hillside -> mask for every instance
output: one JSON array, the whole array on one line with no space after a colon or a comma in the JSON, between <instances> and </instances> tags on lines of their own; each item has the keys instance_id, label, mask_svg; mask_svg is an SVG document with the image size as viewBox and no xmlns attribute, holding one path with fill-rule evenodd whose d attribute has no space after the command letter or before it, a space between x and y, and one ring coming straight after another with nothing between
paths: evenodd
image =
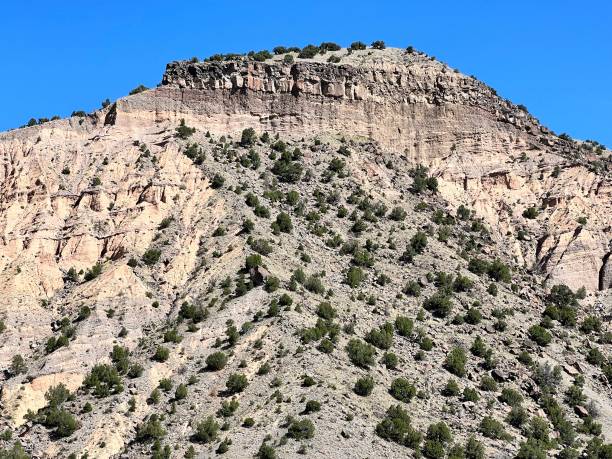
<instances>
[{"instance_id":1,"label":"hillside","mask_svg":"<svg viewBox=\"0 0 612 459\"><path fill-rule=\"evenodd\" d=\"M293 51L271 56L219 56L206 62L170 62L158 88L138 91L95 112L1 133L0 290L2 448L19 458L17 441L31 457L300 457L544 457L610 457L612 436L612 338L611 155L602 145L555 135L521 107L499 97L492 88L412 49L333 50L302 59Z\"/></svg>"}]
</instances>

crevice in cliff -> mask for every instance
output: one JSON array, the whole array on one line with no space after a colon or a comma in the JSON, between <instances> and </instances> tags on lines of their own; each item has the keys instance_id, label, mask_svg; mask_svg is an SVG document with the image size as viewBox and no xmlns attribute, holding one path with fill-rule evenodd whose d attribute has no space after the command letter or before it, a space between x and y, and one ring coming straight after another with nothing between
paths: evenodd
<instances>
[{"instance_id":1,"label":"crevice in cliff","mask_svg":"<svg viewBox=\"0 0 612 459\"><path fill-rule=\"evenodd\" d=\"M111 107L105 117L104 124L105 125L115 125L117 114L117 107L116 103L113 103Z\"/></svg>"},{"instance_id":2,"label":"crevice in cliff","mask_svg":"<svg viewBox=\"0 0 612 459\"><path fill-rule=\"evenodd\" d=\"M602 259L602 266L599 272L599 281L598 286L599 290L604 290L608 289L612 287L612 269L610 270L611 272L609 276L606 276L607 273L608 263L612 254L612 252L608 252Z\"/></svg>"}]
</instances>

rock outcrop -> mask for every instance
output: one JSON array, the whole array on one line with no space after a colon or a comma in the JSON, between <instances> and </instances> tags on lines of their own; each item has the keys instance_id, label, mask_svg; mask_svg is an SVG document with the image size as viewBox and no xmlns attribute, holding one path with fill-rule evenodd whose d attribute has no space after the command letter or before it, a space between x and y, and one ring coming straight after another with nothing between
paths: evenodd
<instances>
[{"instance_id":1,"label":"rock outcrop","mask_svg":"<svg viewBox=\"0 0 612 459\"><path fill-rule=\"evenodd\" d=\"M270 434L285 456L297 455L286 443L284 418L306 414L296 408L304 397L303 377L310 374L321 383L307 388L309 397L326 400L308 456L328 458L347 437L364 457L399 457L407 449L372 434L392 401L387 389L400 370L381 365L371 372L378 384L371 398L358 397L351 388L367 370L351 365L344 350L348 341L402 315L424 314L423 299L434 295L445 276L462 275L463 286L453 293L454 320L429 314L395 344L403 375L412 378L421 393L437 395L413 401L416 426L424 432L432 415L448 422L461 441L465 425L475 433L481 418L493 408L500 420L507 410L492 397L453 405L437 396L448 377L443 361L454 345L469 349L477 332L499 356L499 367L486 370L501 386L536 389L526 369L516 358L520 350L536 348L526 330L540 321L548 293L541 285L568 284L574 291L584 286L588 296L577 312L580 322L590 315L606 320L612 315L610 151L553 134L522 107L499 97L492 88L420 53L390 49L335 52L287 63L279 56L266 61L178 62L169 63L159 87L131 95L89 115L53 121L0 134L0 317L0 339L1 431L10 427L40 457L63 457L77 451L96 457L143 457L152 449L135 434L151 414L165 412L168 442L185 453L198 421L219 412L229 373L242 372L252 387L234 395L241 407L226 431L235 457L251 457ZM612 431L606 380L599 366L569 361L599 339L603 350L609 349L602 329L583 336L575 329L551 329L556 341L536 357L563 365L568 376L585 375L585 392L603 412L604 435L608 440ZM69 411L82 416L78 431L68 442L55 442L32 413L47 406L46 391L60 383L80 398L67 401ZM119 344L140 371L122 370L123 391L111 397L96 396L82 386L94 364L116 365L109 354ZM468 258L499 259L512 268L513 284L468 271ZM303 337L326 315L316 307L329 300L337 310L336 325L318 347ZM156 405L154 392L166 377L189 386L189 401L160 394L173 408ZM413 195L411 169L422 163L437 182L438 194ZM304 179L293 183L273 168L291 151ZM408 268L411 241L417 230L428 238L427 249ZM483 365L474 356L460 385L477 387ZM227 352L226 368L210 372L205 358L220 350ZM519 429L510 446L488 443L501 458L513 455L522 437ZM347 285L347 268L358 265L366 272L358 290ZM283 211L295 221L290 234L282 232L275 219ZM465 321L463 311L483 309L479 320ZM240 143L245 128L253 128L259 138ZM257 251L264 259L245 266L245 257ZM429 333L433 343L424 358L422 338ZM462 220L456 217L460 205L474 212ZM199 454L214 455L211 445L198 444ZM249 192L259 197L258 205L245 204ZM257 420L249 432L241 423L251 417ZM160 347L172 348L168 358L156 355ZM340 63L325 62L329 54L341 57ZM187 134L176 133L181 119ZM388 217L394 207L400 216Z\"/></svg>"},{"instance_id":2,"label":"rock outcrop","mask_svg":"<svg viewBox=\"0 0 612 459\"><path fill-rule=\"evenodd\" d=\"M249 126L298 138L311 135L346 134L374 139L383 146L386 160L404 156L411 164L426 163L443 182L442 191L453 209L464 203L472 206L496 229L495 236L500 240L509 233L514 240L525 222L519 215L530 206L546 208L537 219L539 233L531 243L508 242L508 248L518 261L545 271L552 281L565 282L573 288L599 289L603 259L609 251L612 190L609 172L593 173L591 165L602 158L584 149L585 145L555 135L521 107L499 97L492 88L421 54L387 49L368 54L357 53L344 57L341 64L300 60L290 65L276 59L265 62L242 61L193 63L182 61L168 64L161 85L155 90L117 101L116 124L129 126L152 121L163 123L184 118L192 124L217 134L236 133ZM573 238L580 217L588 217L587 227L579 239Z\"/></svg>"}]
</instances>

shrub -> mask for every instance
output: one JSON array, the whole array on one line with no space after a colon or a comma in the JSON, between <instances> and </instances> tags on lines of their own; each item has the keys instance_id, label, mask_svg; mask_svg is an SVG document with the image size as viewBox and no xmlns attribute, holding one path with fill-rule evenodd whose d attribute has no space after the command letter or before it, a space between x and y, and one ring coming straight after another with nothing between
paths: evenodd
<instances>
[{"instance_id":1,"label":"shrub","mask_svg":"<svg viewBox=\"0 0 612 459\"><path fill-rule=\"evenodd\" d=\"M428 175L428 168L422 165L418 165L409 171L409 175L413 178L413 183L411 187L411 192L415 194L420 194L427 190L431 191L434 193L436 193L438 189L438 183L436 178Z\"/></svg>"},{"instance_id":2,"label":"shrub","mask_svg":"<svg viewBox=\"0 0 612 459\"><path fill-rule=\"evenodd\" d=\"M129 95L134 95L145 91L149 89L145 86L141 84L140 84L129 92Z\"/></svg>"},{"instance_id":3,"label":"shrub","mask_svg":"<svg viewBox=\"0 0 612 459\"><path fill-rule=\"evenodd\" d=\"M269 445L264 441L260 446L260 447L256 455L257 458L262 459L276 459L277 457L275 451L273 447Z\"/></svg>"},{"instance_id":4,"label":"shrub","mask_svg":"<svg viewBox=\"0 0 612 459\"><path fill-rule=\"evenodd\" d=\"M383 356L383 357L381 361L385 366L386 368L391 369L396 369L399 362L398 357L392 352L386 352Z\"/></svg>"},{"instance_id":5,"label":"shrub","mask_svg":"<svg viewBox=\"0 0 612 459\"><path fill-rule=\"evenodd\" d=\"M413 320L405 316L398 316L395 320L395 328L397 332L400 336L406 337L410 337L413 331L414 325Z\"/></svg>"},{"instance_id":6,"label":"shrub","mask_svg":"<svg viewBox=\"0 0 612 459\"><path fill-rule=\"evenodd\" d=\"M479 428L480 433L487 438L499 440L510 441L512 438L505 430L503 426L500 422L489 416L485 416L481 421Z\"/></svg>"},{"instance_id":7,"label":"shrub","mask_svg":"<svg viewBox=\"0 0 612 459\"><path fill-rule=\"evenodd\" d=\"M520 405L515 405L508 414L505 420L506 422L516 428L520 428L528 419L528 414L526 410Z\"/></svg>"},{"instance_id":8,"label":"shrub","mask_svg":"<svg viewBox=\"0 0 612 459\"><path fill-rule=\"evenodd\" d=\"M280 305L283 306L288 307L286 306L291 306L293 302L293 300L290 295L289 295L285 293L279 297L279 301L278 299Z\"/></svg>"},{"instance_id":9,"label":"shrub","mask_svg":"<svg viewBox=\"0 0 612 459\"><path fill-rule=\"evenodd\" d=\"M373 267L374 261L372 254L368 250L364 249L355 249L352 262L357 266L368 267Z\"/></svg>"},{"instance_id":10,"label":"shrub","mask_svg":"<svg viewBox=\"0 0 612 459\"><path fill-rule=\"evenodd\" d=\"M516 455L514 459L546 459L548 456L546 450L541 443L534 439L528 438L526 442L522 442Z\"/></svg>"},{"instance_id":11,"label":"shrub","mask_svg":"<svg viewBox=\"0 0 612 459\"><path fill-rule=\"evenodd\" d=\"M463 391L462 398L463 396L463 401L469 401L476 402L479 398L478 392L477 390L472 388L466 387Z\"/></svg>"},{"instance_id":12,"label":"shrub","mask_svg":"<svg viewBox=\"0 0 612 459\"><path fill-rule=\"evenodd\" d=\"M176 133L176 137L185 140L192 136L195 132L195 128L188 127L185 123L185 119L181 119L180 122L179 126L175 129Z\"/></svg>"},{"instance_id":13,"label":"shrub","mask_svg":"<svg viewBox=\"0 0 612 459\"><path fill-rule=\"evenodd\" d=\"M318 305L317 310L317 315L323 319L328 320L333 320L336 316L337 314L335 308L333 308L329 302L323 302Z\"/></svg>"},{"instance_id":14,"label":"shrub","mask_svg":"<svg viewBox=\"0 0 612 459\"><path fill-rule=\"evenodd\" d=\"M255 425L255 421L253 418L249 417L250 418L245 418L243 421L242 426L248 428L252 427Z\"/></svg>"},{"instance_id":15,"label":"shrub","mask_svg":"<svg viewBox=\"0 0 612 459\"><path fill-rule=\"evenodd\" d=\"M454 280L452 287L455 292L467 292L471 290L474 284L472 280L465 276L458 274Z\"/></svg>"},{"instance_id":16,"label":"shrub","mask_svg":"<svg viewBox=\"0 0 612 459\"><path fill-rule=\"evenodd\" d=\"M528 438L536 440L542 445L546 447L550 446L551 441L549 435L548 422L544 419L538 416L535 416L531 418L526 434L527 434Z\"/></svg>"},{"instance_id":17,"label":"shrub","mask_svg":"<svg viewBox=\"0 0 612 459\"><path fill-rule=\"evenodd\" d=\"M364 277L364 274L360 267L353 266L348 269L346 276L347 283L351 288L357 288L361 283Z\"/></svg>"},{"instance_id":18,"label":"shrub","mask_svg":"<svg viewBox=\"0 0 612 459\"><path fill-rule=\"evenodd\" d=\"M497 389L497 383L491 376L485 375L481 377L480 388L485 391L496 391Z\"/></svg>"},{"instance_id":19,"label":"shrub","mask_svg":"<svg viewBox=\"0 0 612 459\"><path fill-rule=\"evenodd\" d=\"M300 420L293 420L290 424L288 429L287 436L296 440L303 440L312 438L314 436L315 428L313 423L308 419L304 419Z\"/></svg>"},{"instance_id":20,"label":"shrub","mask_svg":"<svg viewBox=\"0 0 612 459\"><path fill-rule=\"evenodd\" d=\"M304 411L304 414L309 414L311 413L320 411L321 407L321 403L315 400L308 400L306 404Z\"/></svg>"},{"instance_id":21,"label":"shrub","mask_svg":"<svg viewBox=\"0 0 612 459\"><path fill-rule=\"evenodd\" d=\"M485 343L481 337L477 336L471 346L469 351L477 357L482 357L486 356L487 352L487 347Z\"/></svg>"},{"instance_id":22,"label":"shrub","mask_svg":"<svg viewBox=\"0 0 612 459\"><path fill-rule=\"evenodd\" d=\"M179 334L178 330L175 326L171 329L166 331L164 334L163 338L164 342L180 343L181 342L183 337Z\"/></svg>"},{"instance_id":23,"label":"shrub","mask_svg":"<svg viewBox=\"0 0 612 459\"><path fill-rule=\"evenodd\" d=\"M447 356L445 362L445 368L450 372L455 375L459 377L463 377L466 372L465 366L467 361L467 357L464 350L459 347L454 347Z\"/></svg>"},{"instance_id":24,"label":"shrub","mask_svg":"<svg viewBox=\"0 0 612 459\"><path fill-rule=\"evenodd\" d=\"M187 397L187 388L185 384L181 384L176 388L175 393L175 399L177 400L181 400Z\"/></svg>"},{"instance_id":25,"label":"shrub","mask_svg":"<svg viewBox=\"0 0 612 459\"><path fill-rule=\"evenodd\" d=\"M273 228L281 232L287 233L291 233L293 228L290 216L286 212L282 212L277 215L276 221L273 224Z\"/></svg>"},{"instance_id":26,"label":"shrub","mask_svg":"<svg viewBox=\"0 0 612 459\"><path fill-rule=\"evenodd\" d=\"M128 377L132 378L136 378L141 376L144 370L144 369L141 364L136 363L132 363L129 368L128 372L127 373Z\"/></svg>"},{"instance_id":27,"label":"shrub","mask_svg":"<svg viewBox=\"0 0 612 459\"><path fill-rule=\"evenodd\" d=\"M541 346L546 346L551 342L552 338L551 334L543 327L539 325L532 325L528 330L529 338Z\"/></svg>"},{"instance_id":28,"label":"shrub","mask_svg":"<svg viewBox=\"0 0 612 459\"><path fill-rule=\"evenodd\" d=\"M490 278L494 279L495 281L507 283L511 281L511 276L509 267L502 262L498 259L496 259L488 265L487 272Z\"/></svg>"},{"instance_id":29,"label":"shrub","mask_svg":"<svg viewBox=\"0 0 612 459\"><path fill-rule=\"evenodd\" d=\"M16 354L18 355L13 356L10 367L9 368L10 373L15 376L27 372L27 367L23 358L20 354Z\"/></svg>"},{"instance_id":30,"label":"shrub","mask_svg":"<svg viewBox=\"0 0 612 459\"><path fill-rule=\"evenodd\" d=\"M302 172L302 167L299 163L292 160L290 153L284 152L281 158L275 162L271 170L278 177L281 182L290 183L296 183L300 180Z\"/></svg>"},{"instance_id":31,"label":"shrub","mask_svg":"<svg viewBox=\"0 0 612 459\"><path fill-rule=\"evenodd\" d=\"M151 393L149 399L150 402L154 404L158 404L160 402L161 398L161 393L159 389L160 388L155 388Z\"/></svg>"},{"instance_id":32,"label":"shrub","mask_svg":"<svg viewBox=\"0 0 612 459\"><path fill-rule=\"evenodd\" d=\"M434 345L432 339L426 336L420 339L419 345L420 349L427 352L432 350Z\"/></svg>"},{"instance_id":33,"label":"shrub","mask_svg":"<svg viewBox=\"0 0 612 459\"><path fill-rule=\"evenodd\" d=\"M580 327L580 329L583 333L588 334L594 332L601 332L602 326L602 322L600 318L593 316L587 316L583 321Z\"/></svg>"},{"instance_id":34,"label":"shrub","mask_svg":"<svg viewBox=\"0 0 612 459\"><path fill-rule=\"evenodd\" d=\"M273 251L272 247L268 241L264 239L253 239L249 244L253 250L262 255L265 256L269 255Z\"/></svg>"},{"instance_id":35,"label":"shrub","mask_svg":"<svg viewBox=\"0 0 612 459\"><path fill-rule=\"evenodd\" d=\"M477 258L471 258L468 265L468 270L473 273L476 274L480 275L486 273L488 269L488 263L484 260Z\"/></svg>"},{"instance_id":36,"label":"shrub","mask_svg":"<svg viewBox=\"0 0 612 459\"><path fill-rule=\"evenodd\" d=\"M239 402L234 398L230 399L232 400L222 402L221 408L217 411L217 416L222 417L231 417L235 413L239 406Z\"/></svg>"},{"instance_id":37,"label":"shrub","mask_svg":"<svg viewBox=\"0 0 612 459\"><path fill-rule=\"evenodd\" d=\"M84 279L86 282L94 279L99 276L102 272L102 264L98 261L91 269L87 270L84 276Z\"/></svg>"},{"instance_id":38,"label":"shrub","mask_svg":"<svg viewBox=\"0 0 612 459\"><path fill-rule=\"evenodd\" d=\"M396 221L402 221L406 219L407 213L402 207L394 207L389 215L389 219Z\"/></svg>"},{"instance_id":39,"label":"shrub","mask_svg":"<svg viewBox=\"0 0 612 459\"><path fill-rule=\"evenodd\" d=\"M404 446L412 449L418 451L420 445L423 439L423 435L417 430L413 427L409 426L404 436L403 441Z\"/></svg>"},{"instance_id":40,"label":"shrub","mask_svg":"<svg viewBox=\"0 0 612 459\"><path fill-rule=\"evenodd\" d=\"M372 377L369 375L358 379L355 384L353 390L357 395L363 396L367 396L371 394L373 390L375 383Z\"/></svg>"},{"instance_id":41,"label":"shrub","mask_svg":"<svg viewBox=\"0 0 612 459\"><path fill-rule=\"evenodd\" d=\"M474 308L470 308L464 317L465 322L471 325L475 325L479 324L482 320L482 315L478 309Z\"/></svg>"},{"instance_id":42,"label":"shrub","mask_svg":"<svg viewBox=\"0 0 612 459\"><path fill-rule=\"evenodd\" d=\"M256 61L261 62L271 58L272 54L267 50L262 50L257 52L251 51L247 54L247 56Z\"/></svg>"},{"instance_id":43,"label":"shrub","mask_svg":"<svg viewBox=\"0 0 612 459\"><path fill-rule=\"evenodd\" d=\"M170 353L169 349L163 346L158 346L155 353L153 357L154 360L161 362L165 362L169 357L169 353Z\"/></svg>"},{"instance_id":44,"label":"shrub","mask_svg":"<svg viewBox=\"0 0 612 459\"><path fill-rule=\"evenodd\" d=\"M261 255L257 254L251 254L246 257L245 262L245 266L247 270L252 269L250 268L255 268L262 265L262 260Z\"/></svg>"},{"instance_id":45,"label":"shrub","mask_svg":"<svg viewBox=\"0 0 612 459\"><path fill-rule=\"evenodd\" d=\"M601 366L605 363L606 359L606 358L603 354L598 348L594 347L590 349L589 350L586 357L586 361L591 364L597 366Z\"/></svg>"},{"instance_id":46,"label":"shrub","mask_svg":"<svg viewBox=\"0 0 612 459\"><path fill-rule=\"evenodd\" d=\"M115 367L119 373L124 374L128 372L129 366L129 352L127 348L115 344L111 353L111 359Z\"/></svg>"},{"instance_id":47,"label":"shrub","mask_svg":"<svg viewBox=\"0 0 612 459\"><path fill-rule=\"evenodd\" d=\"M415 297L419 297L421 293L421 288L420 284L416 281L409 281L406 285L403 291L406 294Z\"/></svg>"},{"instance_id":48,"label":"shrub","mask_svg":"<svg viewBox=\"0 0 612 459\"><path fill-rule=\"evenodd\" d=\"M159 382L159 388L163 390L164 392L168 392L172 389L173 385L173 381L169 378L162 378Z\"/></svg>"},{"instance_id":49,"label":"shrub","mask_svg":"<svg viewBox=\"0 0 612 459\"><path fill-rule=\"evenodd\" d=\"M152 248L150 248L143 254L142 259L143 263L148 266L151 266L155 264L159 261L161 254L161 250Z\"/></svg>"},{"instance_id":50,"label":"shrub","mask_svg":"<svg viewBox=\"0 0 612 459\"><path fill-rule=\"evenodd\" d=\"M561 366L556 366L552 367L547 361L544 365L538 365L535 367L531 376L534 381L540 388L543 392L554 393L560 382L561 374Z\"/></svg>"},{"instance_id":51,"label":"shrub","mask_svg":"<svg viewBox=\"0 0 612 459\"><path fill-rule=\"evenodd\" d=\"M510 388L503 388L501 394L499 398L500 401L509 405L510 406L516 406L521 404L523 400L522 396L517 390Z\"/></svg>"},{"instance_id":52,"label":"shrub","mask_svg":"<svg viewBox=\"0 0 612 459\"><path fill-rule=\"evenodd\" d=\"M363 368L368 368L374 364L374 357L375 351L374 347L356 338L352 338L348 343L346 348L349 358L353 364Z\"/></svg>"},{"instance_id":53,"label":"shrub","mask_svg":"<svg viewBox=\"0 0 612 459\"><path fill-rule=\"evenodd\" d=\"M47 341L45 347L46 352L49 353L53 352L61 347L68 346L69 342L69 337L62 335L57 338L55 337L50 337Z\"/></svg>"},{"instance_id":54,"label":"shrub","mask_svg":"<svg viewBox=\"0 0 612 459\"><path fill-rule=\"evenodd\" d=\"M309 291L313 293L316 293L321 295L325 293L325 288L320 277L315 275L311 275L306 279L304 283L304 287Z\"/></svg>"},{"instance_id":55,"label":"shrub","mask_svg":"<svg viewBox=\"0 0 612 459\"><path fill-rule=\"evenodd\" d=\"M443 459L445 455L445 448L443 444L437 441L427 440L422 448L422 452L425 457L429 459Z\"/></svg>"},{"instance_id":56,"label":"shrub","mask_svg":"<svg viewBox=\"0 0 612 459\"><path fill-rule=\"evenodd\" d=\"M100 364L93 367L91 371L84 380L83 383L85 387L93 391L94 395L101 397L105 397L109 395L119 393L123 391L123 385L120 377L115 367L107 364Z\"/></svg>"},{"instance_id":57,"label":"shrub","mask_svg":"<svg viewBox=\"0 0 612 459\"><path fill-rule=\"evenodd\" d=\"M229 376L229 377L226 383L226 386L228 394L234 394L242 392L248 385L247 377L244 374L234 373Z\"/></svg>"},{"instance_id":58,"label":"shrub","mask_svg":"<svg viewBox=\"0 0 612 459\"><path fill-rule=\"evenodd\" d=\"M341 47L337 44L333 42L322 42L319 47L320 50L325 51L337 51L341 49Z\"/></svg>"},{"instance_id":59,"label":"shrub","mask_svg":"<svg viewBox=\"0 0 612 459\"><path fill-rule=\"evenodd\" d=\"M400 405L396 405L388 408L385 419L378 423L375 430L377 435L386 440L393 441L397 443L402 443L404 437L410 428L411 419L405 410Z\"/></svg>"},{"instance_id":60,"label":"shrub","mask_svg":"<svg viewBox=\"0 0 612 459\"><path fill-rule=\"evenodd\" d=\"M87 319L91 314L91 308L90 308L87 306L82 306L79 311L79 313L76 320L79 321L81 321Z\"/></svg>"},{"instance_id":61,"label":"shrub","mask_svg":"<svg viewBox=\"0 0 612 459\"><path fill-rule=\"evenodd\" d=\"M365 339L367 342L383 350L389 349L392 345L393 341L393 325L388 322L381 326L377 329L373 329L366 334Z\"/></svg>"},{"instance_id":62,"label":"shrub","mask_svg":"<svg viewBox=\"0 0 612 459\"><path fill-rule=\"evenodd\" d=\"M211 187L214 189L219 189L223 186L225 182L225 178L221 175L217 173L213 177L211 181Z\"/></svg>"},{"instance_id":63,"label":"shrub","mask_svg":"<svg viewBox=\"0 0 612 459\"><path fill-rule=\"evenodd\" d=\"M298 55L299 58L312 58L316 56L319 52L320 48L314 45L310 44L301 49L301 50Z\"/></svg>"},{"instance_id":64,"label":"shrub","mask_svg":"<svg viewBox=\"0 0 612 459\"><path fill-rule=\"evenodd\" d=\"M351 42L350 49L353 50L365 50L366 48L366 44L360 41L356 41L352 43Z\"/></svg>"},{"instance_id":65,"label":"shrub","mask_svg":"<svg viewBox=\"0 0 612 459\"><path fill-rule=\"evenodd\" d=\"M382 50L386 48L385 42L381 40L377 40L373 42L372 42L371 46L372 48Z\"/></svg>"},{"instance_id":66,"label":"shrub","mask_svg":"<svg viewBox=\"0 0 612 459\"><path fill-rule=\"evenodd\" d=\"M452 438L450 430L446 424L443 421L429 425L426 436L426 441L423 448L423 453L426 457L434 459L440 458L441 459L444 457L444 450L446 446L450 442Z\"/></svg>"},{"instance_id":67,"label":"shrub","mask_svg":"<svg viewBox=\"0 0 612 459\"><path fill-rule=\"evenodd\" d=\"M363 232L367 229L367 226L363 219L359 218L354 223L351 227L351 231L357 234L361 234Z\"/></svg>"},{"instance_id":68,"label":"shrub","mask_svg":"<svg viewBox=\"0 0 612 459\"><path fill-rule=\"evenodd\" d=\"M53 408L57 408L67 401L73 399L73 396L63 383L59 383L58 385L50 387L45 394L45 398L48 402L49 407Z\"/></svg>"},{"instance_id":69,"label":"shrub","mask_svg":"<svg viewBox=\"0 0 612 459\"><path fill-rule=\"evenodd\" d=\"M317 348L320 351L327 354L331 354L333 351L335 347L333 341L327 338L323 338L325 339L322 339Z\"/></svg>"},{"instance_id":70,"label":"shrub","mask_svg":"<svg viewBox=\"0 0 612 459\"><path fill-rule=\"evenodd\" d=\"M457 383L454 379L449 379L446 384L444 388L442 390L442 394L445 396L455 396L460 395L461 391L458 384Z\"/></svg>"},{"instance_id":71,"label":"shrub","mask_svg":"<svg viewBox=\"0 0 612 459\"><path fill-rule=\"evenodd\" d=\"M280 281L277 277L273 276L270 276L266 278L265 283L265 290L270 293L271 293L277 290L280 286Z\"/></svg>"},{"instance_id":72,"label":"shrub","mask_svg":"<svg viewBox=\"0 0 612 459\"><path fill-rule=\"evenodd\" d=\"M427 237L425 233L418 231L410 240L410 246L416 254L421 254L427 246Z\"/></svg>"},{"instance_id":73,"label":"shrub","mask_svg":"<svg viewBox=\"0 0 612 459\"><path fill-rule=\"evenodd\" d=\"M535 206L533 206L524 210L522 214L523 217L529 219L533 219L537 218L539 212Z\"/></svg>"},{"instance_id":74,"label":"shrub","mask_svg":"<svg viewBox=\"0 0 612 459\"><path fill-rule=\"evenodd\" d=\"M436 317L443 318L447 317L450 313L452 309L453 305L451 301L449 296L444 293L438 292L433 295L425 300L423 304L424 309L428 310Z\"/></svg>"},{"instance_id":75,"label":"shrub","mask_svg":"<svg viewBox=\"0 0 612 459\"><path fill-rule=\"evenodd\" d=\"M466 443L464 453L465 459L485 459L485 449L483 444L479 441L472 435Z\"/></svg>"},{"instance_id":76,"label":"shrub","mask_svg":"<svg viewBox=\"0 0 612 459\"><path fill-rule=\"evenodd\" d=\"M570 288L563 284L553 285L550 292L546 298L547 302L551 303L557 307L574 306L578 306L578 302L576 296Z\"/></svg>"},{"instance_id":77,"label":"shrub","mask_svg":"<svg viewBox=\"0 0 612 459\"><path fill-rule=\"evenodd\" d=\"M197 424L195 433L194 437L197 441L205 443L209 443L215 440L217 437L219 429L219 425L212 416L209 416L205 419Z\"/></svg>"},{"instance_id":78,"label":"shrub","mask_svg":"<svg viewBox=\"0 0 612 459\"><path fill-rule=\"evenodd\" d=\"M247 128L242 131L240 145L244 147L248 147L252 146L256 143L257 139L257 134L256 134L254 129L252 128Z\"/></svg>"},{"instance_id":79,"label":"shrub","mask_svg":"<svg viewBox=\"0 0 612 459\"><path fill-rule=\"evenodd\" d=\"M416 388L407 380L403 378L395 378L392 383L389 392L394 398L398 400L406 403L410 402L412 398L416 395Z\"/></svg>"}]
</instances>

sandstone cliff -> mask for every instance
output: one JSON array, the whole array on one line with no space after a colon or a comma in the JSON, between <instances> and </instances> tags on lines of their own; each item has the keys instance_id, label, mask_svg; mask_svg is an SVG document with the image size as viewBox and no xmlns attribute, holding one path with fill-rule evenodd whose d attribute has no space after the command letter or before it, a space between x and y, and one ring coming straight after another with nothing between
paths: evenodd
<instances>
[{"instance_id":1,"label":"sandstone cliff","mask_svg":"<svg viewBox=\"0 0 612 459\"><path fill-rule=\"evenodd\" d=\"M266 268L286 286L293 270L304 265L309 272L321 271L336 297L299 289L299 302L312 313L316 302L331 298L358 333L364 333L384 316L395 317L398 312L418 314L421 299L400 299L403 285L413 279L429 294L439 286L427 276L442 271L464 272L472 246L513 266L515 288L500 283L500 297L488 296L485 281L469 273L478 295L460 294L456 304L466 310L478 300L489 323L479 326L491 345L499 350L507 381L529 385L528 373L516 363L519 340L526 340L526 323L534 322L544 306L546 292L537 284L566 284L575 291L584 286L589 295L578 317L610 318L612 277L610 152L551 133L524 109L498 96L492 88L420 53L389 49L337 53L341 63L325 63L328 55L286 63L278 57L266 61L172 62L158 87L126 97L97 112L0 134L0 318L7 325L1 336L0 368L7 369L16 353L25 356L29 371L22 379L5 371L1 405L7 426L16 429L42 457L56 457L73 449L46 441L43 428L25 417L46 405L45 392L60 381L75 392L95 363L109 362L109 351L119 342L145 365L144 374L128 384L138 409L130 412L128 395L98 409L80 427L75 445L91 457L140 456L145 448L133 442L136 426L157 408L146 400L162 378L198 374L196 412L211 413L225 382L201 371L203 358L217 348L228 321L246 323L271 300L260 286L235 299L222 284L226 278L235 284L250 246L242 227L243 216L258 220L245 207L243 191L251 190L298 219L293 235L274 235L274 253L266 258ZM273 373L286 376L298 389L302 373L311 370L330 387L348 388L363 371L348 366L338 353L286 358L285 348L298 354L296 336L313 321L288 307L288 315L247 329L232 352L228 366L256 380L260 363L278 357ZM406 227L382 217L371 222L371 237L383 252L358 299L344 283L345 255L330 250L335 236L347 242L353 237L345 220L336 221L320 208L348 201L356 190L388 207L405 206L409 211ZM327 457L348 431L335 421L358 411L353 439L366 456L398 456L404 449L371 438L373 426L368 417L382 418L389 401L382 382L390 382L393 372L380 370L381 391L364 403L351 392L327 394L320 385L309 395L326 398L334 410L322 412L320 422L330 430L311 446L311 457ZM249 149L237 142L246 127L275 136L304 152L303 166L316 178L295 186L308 204L300 213L269 196L291 190L269 174L277 153L266 140L253 143L262 160L263 169L247 168ZM446 352L458 343L468 348L473 330L463 322L457 335L439 318L429 316L424 324L437 337L433 360L416 364L417 341L403 344L399 353L410 377L428 376L418 388L436 394L446 375L441 367ZM407 272L394 252L395 236L404 246L418 228L434 236L433 223L420 207L454 215L462 205L474 212L470 219L476 229L468 237L457 228L448 242L431 238L431 252ZM284 428L279 415L260 402L272 381L266 380L255 392L240 395L241 414L257 417L256 437L237 432L233 437L238 457L251 456L266 432L279 433ZM183 303L210 304L211 319L188 333L167 362L148 362L167 327L182 326L178 312ZM469 424L486 411L484 401L449 413L440 398L418 400L418 413L430 411L456 425ZM574 368L576 350L593 343L572 329L569 337L558 331L558 342L538 357ZM609 387L596 366L576 364L588 379L586 389L604 414L604 434L610 437ZM425 198L411 197L411 168L424 164L438 181L439 195ZM330 184L327 165L343 147L351 151L341 185ZM63 334L61 319L69 316L77 330L67 346L48 352L47 338ZM495 335L493 312L503 307L517 311L507 336ZM183 445L194 428L173 417L170 439ZM186 141L175 134L180 120L196 131ZM508 457L516 442L511 447L490 443L497 457ZM293 385L285 392L288 408L302 395ZM150 265L140 260L152 247L162 255ZM203 153L198 161L186 153L193 144ZM182 404L178 412L190 420L192 409ZM318 202L321 186L329 195L328 204ZM226 178L222 189L213 183L217 174ZM471 381L483 370L474 364L470 371ZM392 284L378 283L380 273L389 276ZM255 233L265 239L269 223ZM522 215L528 208L536 208L532 219ZM85 276L99 263L100 275ZM92 311L86 318L78 317L85 306ZM303 262L308 250L314 263ZM311 213L323 213L321 224Z\"/></svg>"}]
</instances>

